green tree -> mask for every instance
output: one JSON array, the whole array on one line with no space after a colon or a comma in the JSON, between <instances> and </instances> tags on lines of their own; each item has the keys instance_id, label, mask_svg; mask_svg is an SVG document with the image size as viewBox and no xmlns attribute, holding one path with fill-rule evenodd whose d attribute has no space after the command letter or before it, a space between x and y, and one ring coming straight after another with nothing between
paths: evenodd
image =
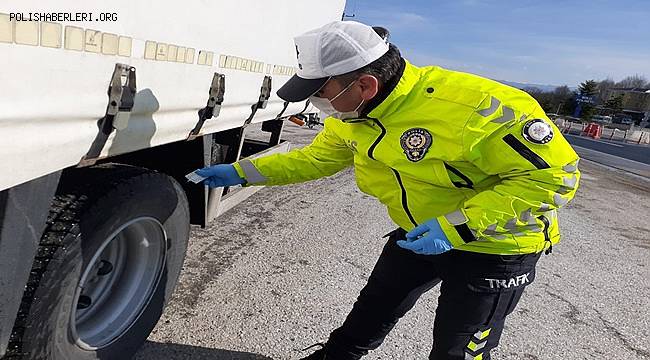
<instances>
[{"instance_id":1,"label":"green tree","mask_svg":"<svg viewBox=\"0 0 650 360\"><path fill-rule=\"evenodd\" d=\"M560 114L572 114L575 106L574 102L575 94L574 92L570 90L568 86L564 85L556 88L552 93L552 100L553 112Z\"/></svg>"},{"instance_id":2,"label":"green tree","mask_svg":"<svg viewBox=\"0 0 650 360\"><path fill-rule=\"evenodd\" d=\"M598 84L599 83L594 80L588 80L582 83L581 83L578 89L580 95L591 96L593 96L598 93Z\"/></svg>"},{"instance_id":3,"label":"green tree","mask_svg":"<svg viewBox=\"0 0 650 360\"><path fill-rule=\"evenodd\" d=\"M552 96L551 98L550 93L544 91L538 88L534 87L528 87L523 89L536 100L544 110L544 111L548 113L553 111Z\"/></svg>"},{"instance_id":4,"label":"green tree","mask_svg":"<svg viewBox=\"0 0 650 360\"><path fill-rule=\"evenodd\" d=\"M576 94L570 90L568 86L564 85L556 88L552 91L544 91L535 87L528 87L523 89L534 98L547 113L571 114L574 108L574 107L571 103Z\"/></svg>"},{"instance_id":5,"label":"green tree","mask_svg":"<svg viewBox=\"0 0 650 360\"><path fill-rule=\"evenodd\" d=\"M620 95L611 97L610 99L605 102L605 107L611 110L612 113L614 114L622 112L623 108L623 102L624 96L625 95L621 94Z\"/></svg>"},{"instance_id":6,"label":"green tree","mask_svg":"<svg viewBox=\"0 0 650 360\"><path fill-rule=\"evenodd\" d=\"M553 92L554 96L559 97L557 98L565 99L569 97L573 96L573 93L566 84L563 86L557 87Z\"/></svg>"}]
</instances>

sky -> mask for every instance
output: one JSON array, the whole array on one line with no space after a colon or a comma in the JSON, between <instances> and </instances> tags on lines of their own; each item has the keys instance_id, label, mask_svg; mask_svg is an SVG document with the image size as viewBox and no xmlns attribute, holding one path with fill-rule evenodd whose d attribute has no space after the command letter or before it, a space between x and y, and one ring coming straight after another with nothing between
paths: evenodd
<instances>
[{"instance_id":1,"label":"sky","mask_svg":"<svg viewBox=\"0 0 650 360\"><path fill-rule=\"evenodd\" d=\"M400 1L378 0L347 0L346 13L355 17L345 19L387 27L391 33L390 41L399 47L403 56L415 65L436 65L451 69L473 73L494 79L536 84L577 86L581 82L590 79L600 80L608 78L618 81L629 75L640 74L650 80L650 0L585 0L581 1L539 0L406 0Z\"/></svg>"}]
</instances>

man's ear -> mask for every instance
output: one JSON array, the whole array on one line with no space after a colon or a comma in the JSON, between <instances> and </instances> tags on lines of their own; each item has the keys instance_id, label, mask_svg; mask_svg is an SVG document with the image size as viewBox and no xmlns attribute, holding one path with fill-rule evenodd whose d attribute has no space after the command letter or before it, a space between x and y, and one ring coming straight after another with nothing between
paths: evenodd
<instances>
[{"instance_id":1,"label":"man's ear","mask_svg":"<svg viewBox=\"0 0 650 360\"><path fill-rule=\"evenodd\" d=\"M379 82L377 78L373 75L363 74L357 79L358 83L361 88L361 93L362 99L367 101L375 97L379 90Z\"/></svg>"}]
</instances>

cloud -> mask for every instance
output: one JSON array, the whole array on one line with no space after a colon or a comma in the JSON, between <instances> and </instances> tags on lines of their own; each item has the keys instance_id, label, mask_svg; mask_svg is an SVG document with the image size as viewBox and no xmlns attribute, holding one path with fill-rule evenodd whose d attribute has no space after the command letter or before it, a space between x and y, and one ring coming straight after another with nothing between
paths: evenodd
<instances>
[{"instance_id":1,"label":"cloud","mask_svg":"<svg viewBox=\"0 0 650 360\"><path fill-rule=\"evenodd\" d=\"M609 77L619 80L626 76L638 73L646 76L650 75L650 49L644 48L630 48L611 42L604 44L597 42L590 43L563 41L539 42L540 51L550 55L546 65L560 69L567 79L572 79L575 83L590 79L603 79Z\"/></svg>"},{"instance_id":2,"label":"cloud","mask_svg":"<svg viewBox=\"0 0 650 360\"><path fill-rule=\"evenodd\" d=\"M372 25L384 26L392 32L395 31L411 31L425 28L430 29L432 25L431 19L419 14L408 12L390 8L383 8L379 9L367 10L364 13L364 17L371 18L373 21Z\"/></svg>"},{"instance_id":3,"label":"cloud","mask_svg":"<svg viewBox=\"0 0 650 360\"><path fill-rule=\"evenodd\" d=\"M650 48L642 45L646 43L644 21L650 13L647 7L639 6L647 1L624 0L627 6L611 5L605 1L596 1L589 7L569 2L542 3L526 0L518 3L477 0L460 0L452 2L436 2L435 6L428 0L400 3L368 0L364 10L359 12L360 18L368 20L368 24L385 26L392 32L392 39L407 59L418 65L439 65L451 69L469 72L492 78L531 83L575 85L587 79L601 79L609 77L619 80L625 76L637 73L650 78ZM626 27L616 23L610 19L626 19Z\"/></svg>"},{"instance_id":4,"label":"cloud","mask_svg":"<svg viewBox=\"0 0 650 360\"><path fill-rule=\"evenodd\" d=\"M425 50L415 45L405 49L404 54L412 58L414 63L425 64L436 64L458 70L472 72L486 77L522 82L549 84L567 84L573 86L587 79L599 80L609 77L619 80L629 75L638 74L650 77L650 48L642 48L630 45L623 41L608 41L604 42L599 39L590 41L564 36L536 36L527 42L519 42L503 33L503 36L496 36L494 41L484 42L469 41L452 45L445 49L435 49L436 53L430 54ZM505 48L503 44L510 44Z\"/></svg>"},{"instance_id":5,"label":"cloud","mask_svg":"<svg viewBox=\"0 0 650 360\"><path fill-rule=\"evenodd\" d=\"M484 64L466 60L460 61L456 59L425 53L419 51L406 48L403 52L404 57L417 66L428 66L433 65L438 66L452 70L468 72L475 72L478 74L487 69Z\"/></svg>"},{"instance_id":6,"label":"cloud","mask_svg":"<svg viewBox=\"0 0 650 360\"><path fill-rule=\"evenodd\" d=\"M404 24L422 23L426 23L427 22L427 18L421 15L413 13L405 12L401 12L403 13L398 13L393 15L393 16L397 23Z\"/></svg>"}]
</instances>

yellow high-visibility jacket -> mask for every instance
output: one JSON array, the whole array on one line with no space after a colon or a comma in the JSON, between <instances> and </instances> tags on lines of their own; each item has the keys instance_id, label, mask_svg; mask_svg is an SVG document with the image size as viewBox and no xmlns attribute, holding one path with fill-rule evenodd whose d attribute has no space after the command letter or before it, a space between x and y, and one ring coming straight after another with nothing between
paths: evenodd
<instances>
[{"instance_id":1,"label":"yellow high-visibility jacket","mask_svg":"<svg viewBox=\"0 0 650 360\"><path fill-rule=\"evenodd\" d=\"M386 206L393 221L407 231L428 220L436 217L452 245L459 250L493 254L519 254L541 252L558 242L560 237L556 210L573 198L579 183L578 156L535 100L525 92L482 77L435 67L416 67L407 62L401 78L389 95L363 119L343 121L332 117L325 119L324 128L308 146L288 152L235 163L236 171L251 185L278 185L302 182L332 175L353 164L357 183L361 191L375 197Z\"/></svg>"}]
</instances>

